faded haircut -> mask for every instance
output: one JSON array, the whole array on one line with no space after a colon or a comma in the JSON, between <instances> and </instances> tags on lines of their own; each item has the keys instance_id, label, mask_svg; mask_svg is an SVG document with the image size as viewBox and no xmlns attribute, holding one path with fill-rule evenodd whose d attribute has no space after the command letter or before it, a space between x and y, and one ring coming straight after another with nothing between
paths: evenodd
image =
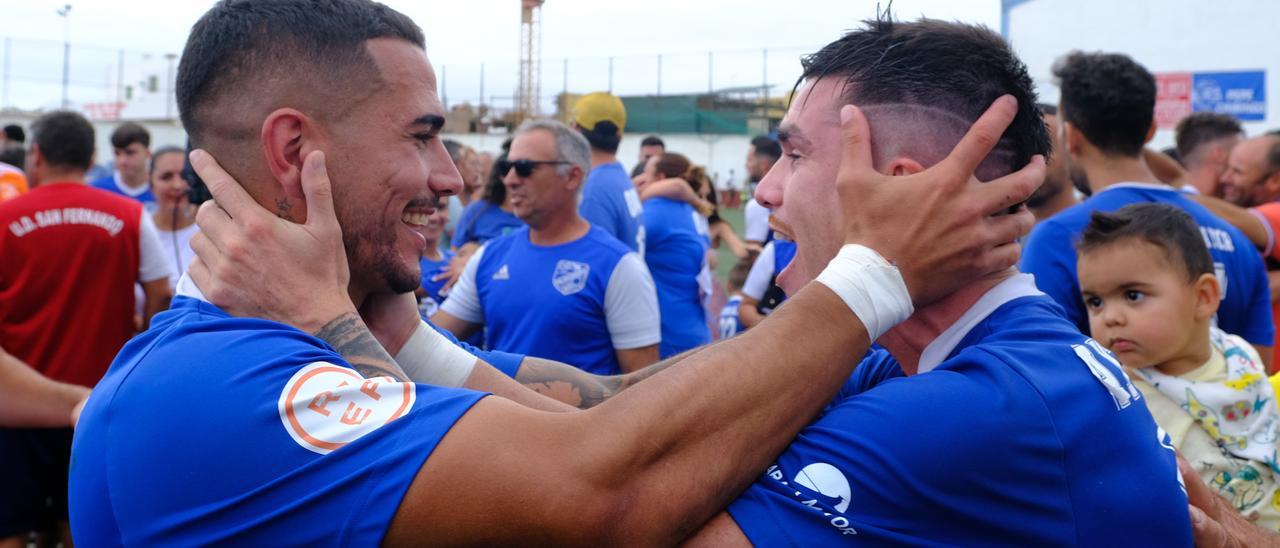
<instances>
[{"instance_id":1,"label":"faded haircut","mask_svg":"<svg viewBox=\"0 0 1280 548\"><path fill-rule=\"evenodd\" d=\"M899 23L888 17L866 21L863 28L849 33L802 60L803 73L796 85L836 76L844 81L843 101L862 107L872 128L872 142L878 162L899 153L909 155L927 167L945 157L973 123L1002 95L1011 94L1018 102L1018 112L993 151L978 169L978 176L986 181L1022 168L1037 154L1048 156L1052 147L1027 69L1001 37L985 27L930 19ZM896 116L908 116L913 127L898 122Z\"/></svg>"},{"instance_id":2,"label":"faded haircut","mask_svg":"<svg viewBox=\"0 0 1280 548\"><path fill-rule=\"evenodd\" d=\"M423 32L409 18L385 5L367 0L223 0L205 13L192 29L180 61L176 81L176 94L180 117L194 147L200 147L214 133L233 140L256 137L256 128L238 128L223 119L236 109L299 106L284 104L285 96L268 92L274 89L323 108L312 114L337 118L357 104L361 91L377 85L380 76L365 43L374 38L397 38L425 49Z\"/></svg>"},{"instance_id":3,"label":"faded haircut","mask_svg":"<svg viewBox=\"0 0 1280 548\"><path fill-rule=\"evenodd\" d=\"M1195 282L1202 274L1215 274L1213 262L1199 227L1189 214L1171 204L1149 203L1136 203L1112 212L1094 211L1076 246L1079 254L1084 255L1121 242L1137 240L1160 247L1169 263L1182 270L1188 282Z\"/></svg>"}]
</instances>

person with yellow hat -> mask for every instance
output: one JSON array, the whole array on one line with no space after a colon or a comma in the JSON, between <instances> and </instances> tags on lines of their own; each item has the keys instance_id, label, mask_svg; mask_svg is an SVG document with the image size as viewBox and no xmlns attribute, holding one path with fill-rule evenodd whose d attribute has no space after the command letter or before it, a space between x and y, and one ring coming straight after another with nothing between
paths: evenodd
<instances>
[{"instance_id":1,"label":"person with yellow hat","mask_svg":"<svg viewBox=\"0 0 1280 548\"><path fill-rule=\"evenodd\" d=\"M607 92L594 92L582 96L574 105L572 126L586 138L591 147L591 168L583 188L579 209L580 215L592 224L606 231L643 257L644 253L645 231L641 218L643 206L627 172L616 156L626 122L626 110L620 98Z\"/></svg>"}]
</instances>

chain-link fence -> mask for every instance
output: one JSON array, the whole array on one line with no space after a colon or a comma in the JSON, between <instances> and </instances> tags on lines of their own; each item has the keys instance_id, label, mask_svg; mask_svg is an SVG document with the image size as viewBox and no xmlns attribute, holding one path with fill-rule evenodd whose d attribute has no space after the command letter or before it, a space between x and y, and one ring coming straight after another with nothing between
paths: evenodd
<instances>
[{"instance_id":1,"label":"chain-link fence","mask_svg":"<svg viewBox=\"0 0 1280 548\"><path fill-rule=\"evenodd\" d=\"M5 37L0 47L0 109L45 110L67 107L82 110L94 120L136 119L171 119L178 115L172 92L178 57L175 53L143 52L100 46Z\"/></svg>"},{"instance_id":2,"label":"chain-link fence","mask_svg":"<svg viewBox=\"0 0 1280 548\"><path fill-rule=\"evenodd\" d=\"M179 59L176 53L144 52L46 40L3 38L0 44L0 110L36 111L67 107L81 110L96 121L176 119L177 111L173 96L174 78ZM800 72L799 58L817 47L657 54L585 58L544 58L537 69L540 77L539 109L542 116L555 116L563 107L557 103L562 94L574 95L595 91L610 91L619 96L665 96L716 93L735 100L765 102L787 96ZM486 124L504 119L515 108L520 66L513 52L512 59L478 64L462 64L437 61L437 73L442 99L447 109L462 112L474 122L471 131L483 131Z\"/></svg>"}]
</instances>

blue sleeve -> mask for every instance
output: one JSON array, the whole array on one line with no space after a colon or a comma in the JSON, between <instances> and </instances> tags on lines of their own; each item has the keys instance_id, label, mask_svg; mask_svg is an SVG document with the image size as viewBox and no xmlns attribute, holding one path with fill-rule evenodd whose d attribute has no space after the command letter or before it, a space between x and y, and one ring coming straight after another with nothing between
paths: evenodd
<instances>
[{"instance_id":1,"label":"blue sleeve","mask_svg":"<svg viewBox=\"0 0 1280 548\"><path fill-rule=\"evenodd\" d=\"M1241 247L1251 245L1245 238L1240 237L1236 248L1242 256L1241 275L1239 279L1246 280L1247 312L1243 317L1233 318L1219 317L1220 326L1223 330L1241 337L1253 345L1270 347L1275 345L1275 328L1273 321L1271 296L1266 268L1259 254L1252 252L1252 247ZM1228 287L1228 292L1234 290Z\"/></svg>"},{"instance_id":2,"label":"blue sleeve","mask_svg":"<svg viewBox=\"0 0 1280 548\"><path fill-rule=\"evenodd\" d=\"M1090 332L1088 318L1084 308L1077 277L1075 245L1076 235L1057 222L1045 221L1034 227L1024 247L1019 270L1034 276L1037 288L1052 298L1063 310L1067 319L1077 326L1080 331L1086 334Z\"/></svg>"},{"instance_id":3,"label":"blue sleeve","mask_svg":"<svg viewBox=\"0 0 1280 548\"><path fill-rule=\"evenodd\" d=\"M72 510L79 542L88 545L378 545L422 465L458 419L485 395L474 391L363 378L332 351L302 340L302 334L273 334L265 330L212 329L201 334L160 338L155 348L147 348L128 378L99 396L77 438L69 499L98 500L110 506ZM168 367L179 362L193 365L188 368Z\"/></svg>"},{"instance_id":4,"label":"blue sleeve","mask_svg":"<svg viewBox=\"0 0 1280 548\"><path fill-rule=\"evenodd\" d=\"M485 202L481 200L470 204L464 209L457 222L451 242L452 247L456 249L475 239L472 231L477 216L479 215L480 209Z\"/></svg>"},{"instance_id":5,"label":"blue sleeve","mask_svg":"<svg viewBox=\"0 0 1280 548\"><path fill-rule=\"evenodd\" d=\"M458 346L480 359L491 365L496 369L511 378L515 378L526 355L492 350L487 351L479 349L469 343L458 340L452 333L437 326L427 320L427 324Z\"/></svg>"}]
</instances>

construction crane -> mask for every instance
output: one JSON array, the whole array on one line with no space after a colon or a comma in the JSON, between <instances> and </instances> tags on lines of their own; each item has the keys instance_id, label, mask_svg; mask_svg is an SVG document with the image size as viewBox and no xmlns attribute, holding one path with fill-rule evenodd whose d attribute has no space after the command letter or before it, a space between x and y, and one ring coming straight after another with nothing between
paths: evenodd
<instances>
[{"instance_id":1,"label":"construction crane","mask_svg":"<svg viewBox=\"0 0 1280 548\"><path fill-rule=\"evenodd\" d=\"M521 54L519 87L517 91L517 106L514 118L517 125L527 119L538 117L540 113L541 22L541 8L545 0L521 0Z\"/></svg>"}]
</instances>

